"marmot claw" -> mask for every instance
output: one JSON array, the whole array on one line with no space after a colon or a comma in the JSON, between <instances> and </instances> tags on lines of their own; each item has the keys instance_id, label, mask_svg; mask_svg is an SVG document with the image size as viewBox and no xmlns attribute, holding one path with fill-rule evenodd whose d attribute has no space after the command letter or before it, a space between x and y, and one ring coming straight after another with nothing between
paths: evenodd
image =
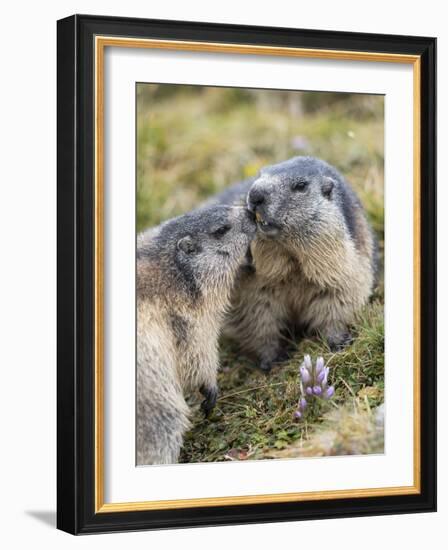
<instances>
[{"instance_id":1,"label":"marmot claw","mask_svg":"<svg viewBox=\"0 0 448 550\"><path fill-rule=\"evenodd\" d=\"M327 341L331 351L341 351L348 346L353 342L353 336L349 333L345 333L336 337L328 337Z\"/></svg>"},{"instance_id":2,"label":"marmot claw","mask_svg":"<svg viewBox=\"0 0 448 550\"><path fill-rule=\"evenodd\" d=\"M258 363L258 368L266 374L269 374L272 369L272 361L264 359Z\"/></svg>"},{"instance_id":3,"label":"marmot claw","mask_svg":"<svg viewBox=\"0 0 448 550\"><path fill-rule=\"evenodd\" d=\"M207 419L209 417L216 404L218 393L218 387L211 387L201 386L200 392L205 398L201 404L201 409Z\"/></svg>"}]
</instances>

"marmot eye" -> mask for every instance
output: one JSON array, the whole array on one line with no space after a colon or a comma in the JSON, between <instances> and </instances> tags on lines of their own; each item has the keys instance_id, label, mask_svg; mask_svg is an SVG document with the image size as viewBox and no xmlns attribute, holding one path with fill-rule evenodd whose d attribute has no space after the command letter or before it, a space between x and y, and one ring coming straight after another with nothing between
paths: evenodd
<instances>
[{"instance_id":1,"label":"marmot eye","mask_svg":"<svg viewBox=\"0 0 448 550\"><path fill-rule=\"evenodd\" d=\"M309 183L308 181L301 179L299 180L297 180L292 183L291 188L294 191L304 191L308 185Z\"/></svg>"},{"instance_id":2,"label":"marmot eye","mask_svg":"<svg viewBox=\"0 0 448 550\"><path fill-rule=\"evenodd\" d=\"M224 225L213 231L212 235L217 238L219 238L228 232L231 228L231 226L229 225Z\"/></svg>"}]
</instances>

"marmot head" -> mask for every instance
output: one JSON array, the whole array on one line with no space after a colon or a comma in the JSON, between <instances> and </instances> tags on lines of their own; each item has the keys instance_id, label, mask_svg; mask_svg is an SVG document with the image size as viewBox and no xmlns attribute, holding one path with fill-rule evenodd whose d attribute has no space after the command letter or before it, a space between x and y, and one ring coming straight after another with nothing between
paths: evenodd
<instances>
[{"instance_id":1,"label":"marmot head","mask_svg":"<svg viewBox=\"0 0 448 550\"><path fill-rule=\"evenodd\" d=\"M203 208L165 222L154 232L154 236L137 251L137 258L154 260L162 266L162 272L166 278L165 285L173 287L178 291L182 290L194 297L210 292L226 294L231 288L239 267L245 260L251 241L255 234L256 228L253 217L244 207L213 206Z\"/></svg>"},{"instance_id":2,"label":"marmot head","mask_svg":"<svg viewBox=\"0 0 448 550\"><path fill-rule=\"evenodd\" d=\"M253 183L247 196L247 205L250 212L256 216L258 232L263 238L303 238L325 224L337 222L339 224L345 223L341 219L341 205L344 211L343 203L346 191L342 176L332 167L323 161L312 157L296 157L287 161L263 168Z\"/></svg>"}]
</instances>

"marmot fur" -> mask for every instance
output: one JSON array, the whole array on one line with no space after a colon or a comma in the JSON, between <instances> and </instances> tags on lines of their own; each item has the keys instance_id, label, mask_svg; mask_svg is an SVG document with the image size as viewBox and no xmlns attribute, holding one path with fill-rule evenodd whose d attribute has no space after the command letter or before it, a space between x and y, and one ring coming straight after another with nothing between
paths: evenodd
<instances>
[{"instance_id":1,"label":"marmot fur","mask_svg":"<svg viewBox=\"0 0 448 550\"><path fill-rule=\"evenodd\" d=\"M239 342L244 349L258 356L261 368L269 370L272 363L284 357L283 337L305 332L317 332L327 339L332 349L339 349L350 341L348 330L356 315L369 298L373 290L376 270L376 243L361 204L355 193L337 170L322 160L310 157L297 157L262 169L257 177L240 182L208 202L218 204L246 204L257 220L257 234L251 246L255 271L241 270L233 295L231 312L225 324L225 333Z\"/></svg>"},{"instance_id":2,"label":"marmot fur","mask_svg":"<svg viewBox=\"0 0 448 550\"><path fill-rule=\"evenodd\" d=\"M189 408L185 400L185 394L199 389L206 399L201 406L206 413L215 405L217 393L216 377L218 365L217 341L223 313L230 300L231 291L239 267L244 260L256 229L255 225L246 209L239 207L213 207L199 210L171 220L140 235L137 244L137 461L139 465L177 462L184 435L189 426Z\"/></svg>"}]
</instances>

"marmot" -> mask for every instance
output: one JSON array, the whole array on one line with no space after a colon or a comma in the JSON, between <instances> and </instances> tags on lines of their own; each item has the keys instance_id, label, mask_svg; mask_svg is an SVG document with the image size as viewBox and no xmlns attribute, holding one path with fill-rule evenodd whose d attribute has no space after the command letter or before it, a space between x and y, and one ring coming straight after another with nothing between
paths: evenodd
<instances>
[{"instance_id":1,"label":"marmot","mask_svg":"<svg viewBox=\"0 0 448 550\"><path fill-rule=\"evenodd\" d=\"M189 426L189 408L185 400L185 394L199 389L205 398L201 406L206 414L216 403L218 356L217 347L218 335L224 310L229 303L232 288L239 266L244 262L251 240L255 234L256 226L246 208L225 206L201 209L171 220L140 235L137 241L137 464L177 463L184 435Z\"/></svg>"},{"instance_id":2,"label":"marmot","mask_svg":"<svg viewBox=\"0 0 448 550\"><path fill-rule=\"evenodd\" d=\"M255 271L240 271L232 301L232 308L225 324L225 334L238 341L244 349L258 356L261 368L268 371L273 363L285 357L285 337L314 331L326 338L331 349L339 349L350 341L349 328L356 315L369 298L373 290L377 266L376 243L362 206L355 193L337 170L322 160L310 157L296 157L262 169L258 176L238 183L211 200L210 204L246 204L257 220L257 233L251 247Z\"/></svg>"}]
</instances>

